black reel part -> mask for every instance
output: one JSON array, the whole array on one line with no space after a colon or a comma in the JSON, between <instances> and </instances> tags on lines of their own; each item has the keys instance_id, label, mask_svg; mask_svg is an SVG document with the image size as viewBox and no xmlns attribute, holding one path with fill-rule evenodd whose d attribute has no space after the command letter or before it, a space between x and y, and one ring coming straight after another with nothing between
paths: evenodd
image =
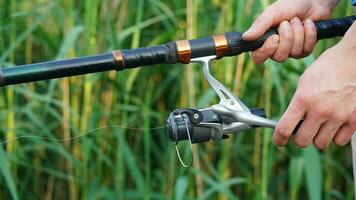
<instances>
[{"instance_id":1,"label":"black reel part","mask_svg":"<svg viewBox=\"0 0 356 200\"><path fill-rule=\"evenodd\" d=\"M189 140L189 135L192 144L206 142L212 139L225 139L230 137L223 133L222 126L223 122L228 124L233 122L231 118L221 117L216 114L209 108L205 109L177 109L171 112L167 120L168 130L168 135L170 140L176 144L180 141ZM266 118L266 114L263 108L250 109L252 114L262 117ZM252 126L252 128L257 128L257 126Z\"/></svg>"},{"instance_id":2,"label":"black reel part","mask_svg":"<svg viewBox=\"0 0 356 200\"><path fill-rule=\"evenodd\" d=\"M167 120L168 130L168 135L170 140L176 144L180 141L185 140L189 140L189 136L190 136L191 143L199 143L208 141L221 134L221 130L217 127L221 126L222 122L219 116L214 113L211 109L200 109L202 110L194 109L178 109L171 112ZM190 132L188 137L188 130Z\"/></svg>"}]
</instances>

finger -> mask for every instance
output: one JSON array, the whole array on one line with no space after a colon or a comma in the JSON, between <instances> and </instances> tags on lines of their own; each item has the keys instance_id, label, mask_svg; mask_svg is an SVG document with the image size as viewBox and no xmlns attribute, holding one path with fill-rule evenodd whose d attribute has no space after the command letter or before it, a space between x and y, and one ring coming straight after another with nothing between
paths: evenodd
<instances>
[{"instance_id":1,"label":"finger","mask_svg":"<svg viewBox=\"0 0 356 200\"><path fill-rule=\"evenodd\" d=\"M289 56L296 59L303 58L309 55L311 53L307 53L303 51L302 53L296 56Z\"/></svg>"},{"instance_id":2,"label":"finger","mask_svg":"<svg viewBox=\"0 0 356 200\"><path fill-rule=\"evenodd\" d=\"M281 146L286 144L289 138L297 125L304 116L306 112L304 102L300 100L299 96L298 98L298 93L296 93L290 103L286 111L278 123L276 127L273 135L273 139L275 144Z\"/></svg>"},{"instance_id":3,"label":"finger","mask_svg":"<svg viewBox=\"0 0 356 200\"><path fill-rule=\"evenodd\" d=\"M343 123L342 122L338 122L334 120L329 120L323 124L320 128L318 133L317 134L314 138L314 145L319 149L326 149L337 132Z\"/></svg>"},{"instance_id":4,"label":"finger","mask_svg":"<svg viewBox=\"0 0 356 200\"><path fill-rule=\"evenodd\" d=\"M295 16L295 10L291 11L285 11L285 3L276 1L277 2L267 7L264 11L255 21L248 30L244 33L242 37L243 39L248 41L253 40L255 40L262 36L269 28L278 24L284 20L289 20L293 16Z\"/></svg>"},{"instance_id":5,"label":"finger","mask_svg":"<svg viewBox=\"0 0 356 200\"><path fill-rule=\"evenodd\" d=\"M303 52L310 54L313 50L317 40L317 33L316 28L314 22L310 19L306 19L303 26L304 28L304 39Z\"/></svg>"},{"instance_id":6,"label":"finger","mask_svg":"<svg viewBox=\"0 0 356 200\"><path fill-rule=\"evenodd\" d=\"M291 50L290 55L293 56L300 56L298 55L302 54L304 41L304 29L302 23L298 17L294 17L290 22L292 29L294 33L294 39Z\"/></svg>"},{"instance_id":7,"label":"finger","mask_svg":"<svg viewBox=\"0 0 356 200\"><path fill-rule=\"evenodd\" d=\"M252 52L251 55L252 60L257 64L261 64L274 54L278 46L279 38L279 36L277 35L273 35L267 39L261 48L257 49L257 50Z\"/></svg>"},{"instance_id":8,"label":"finger","mask_svg":"<svg viewBox=\"0 0 356 200\"><path fill-rule=\"evenodd\" d=\"M341 127L334 137L333 140L335 144L339 146L343 146L347 144L350 140L352 136L356 130L356 123L349 123L351 122L347 123L342 126Z\"/></svg>"},{"instance_id":9,"label":"finger","mask_svg":"<svg viewBox=\"0 0 356 200\"><path fill-rule=\"evenodd\" d=\"M294 142L299 146L303 148L307 147L308 146L312 143L313 139L318 132L322 124L322 122L314 113L310 112L308 112L302 124L296 133L294 138Z\"/></svg>"},{"instance_id":10,"label":"finger","mask_svg":"<svg viewBox=\"0 0 356 200\"><path fill-rule=\"evenodd\" d=\"M272 57L273 60L280 62L285 61L288 57L290 53L293 44L294 38L294 34L289 22L285 21L283 21L280 25L278 29L279 36L280 38L278 47L275 53Z\"/></svg>"}]
</instances>

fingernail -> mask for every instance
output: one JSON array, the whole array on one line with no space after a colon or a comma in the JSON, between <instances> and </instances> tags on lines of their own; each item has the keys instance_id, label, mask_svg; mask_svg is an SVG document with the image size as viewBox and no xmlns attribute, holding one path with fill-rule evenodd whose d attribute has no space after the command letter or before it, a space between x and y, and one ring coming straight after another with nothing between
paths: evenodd
<instances>
[{"instance_id":1,"label":"fingernail","mask_svg":"<svg viewBox=\"0 0 356 200\"><path fill-rule=\"evenodd\" d=\"M245 37L245 36L250 34L251 32L252 31L248 30L247 31L243 33L243 37Z\"/></svg>"},{"instance_id":2,"label":"fingernail","mask_svg":"<svg viewBox=\"0 0 356 200\"><path fill-rule=\"evenodd\" d=\"M254 25L252 25L244 34L244 35L248 35L251 34L254 27Z\"/></svg>"},{"instance_id":3,"label":"fingernail","mask_svg":"<svg viewBox=\"0 0 356 200\"><path fill-rule=\"evenodd\" d=\"M277 35L273 35L272 38L272 44L275 46L277 46L279 42L279 36Z\"/></svg>"},{"instance_id":4,"label":"fingernail","mask_svg":"<svg viewBox=\"0 0 356 200\"><path fill-rule=\"evenodd\" d=\"M255 21L245 33L247 34L251 34L252 33L255 28L256 30L257 25L258 27L258 22Z\"/></svg>"},{"instance_id":5,"label":"fingernail","mask_svg":"<svg viewBox=\"0 0 356 200\"><path fill-rule=\"evenodd\" d=\"M305 22L306 26L309 27L313 28L314 27L314 23L311 19L307 19Z\"/></svg>"},{"instance_id":6,"label":"fingernail","mask_svg":"<svg viewBox=\"0 0 356 200\"><path fill-rule=\"evenodd\" d=\"M295 18L292 18L290 22L293 23L293 24L298 22L299 20L299 18L297 17L293 17Z\"/></svg>"},{"instance_id":7,"label":"fingernail","mask_svg":"<svg viewBox=\"0 0 356 200\"><path fill-rule=\"evenodd\" d=\"M280 28L283 29L288 29L289 22L285 21L284 21L280 24Z\"/></svg>"},{"instance_id":8,"label":"fingernail","mask_svg":"<svg viewBox=\"0 0 356 200\"><path fill-rule=\"evenodd\" d=\"M296 18L297 17L292 18L290 21L291 23L295 23L297 19Z\"/></svg>"}]
</instances>

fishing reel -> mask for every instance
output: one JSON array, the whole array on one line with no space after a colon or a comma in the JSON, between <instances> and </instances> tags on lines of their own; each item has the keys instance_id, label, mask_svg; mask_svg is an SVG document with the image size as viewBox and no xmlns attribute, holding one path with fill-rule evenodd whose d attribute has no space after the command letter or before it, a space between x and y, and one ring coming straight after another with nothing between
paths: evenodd
<instances>
[{"instance_id":1,"label":"fishing reel","mask_svg":"<svg viewBox=\"0 0 356 200\"><path fill-rule=\"evenodd\" d=\"M219 97L220 98L220 102L207 108L201 109L189 108L191 109L177 109L172 112L167 119L168 135L169 139L175 144L176 153L181 164L185 167L189 167L193 162L193 156L188 164L184 162L179 152L178 145L178 141L189 140L191 152L193 149L192 144L206 142L212 140L219 141L228 138L230 133L235 133L258 127L266 127L273 128L276 126L276 122L267 118L264 109L250 109L241 101L236 97L222 84L211 75L209 71L209 67L211 60L216 59L216 56L208 56L192 59L191 61L202 65L204 76Z\"/></svg>"},{"instance_id":2,"label":"fishing reel","mask_svg":"<svg viewBox=\"0 0 356 200\"><path fill-rule=\"evenodd\" d=\"M222 84L211 75L209 71L209 67L211 60L216 59L216 56L209 56L192 59L192 62L198 63L203 66L203 72L206 79L219 97L220 98L220 102L208 108L200 109L191 108L189 109L177 109L172 112L167 119L168 133L169 138L177 145L179 141L186 140L190 140L190 144L205 142L212 140L218 141L229 137L228 134L235 133L257 127L262 127L275 128L277 122L266 118L266 114L263 108L254 109L250 109L240 100L236 97Z\"/></svg>"},{"instance_id":3,"label":"fishing reel","mask_svg":"<svg viewBox=\"0 0 356 200\"><path fill-rule=\"evenodd\" d=\"M233 118L226 116L221 115L218 113L214 112L212 108L198 109L191 108L189 109L177 109L171 112L167 120L168 130L168 135L170 140L176 144L180 141L186 140L190 140L192 144L197 143L207 142L211 140L218 141L229 138L228 134L238 132L252 128L256 128L257 126L245 124L240 122L236 122ZM266 116L265 112L263 108L259 108L255 109L250 109L251 114L261 117L265 118Z\"/></svg>"}]
</instances>

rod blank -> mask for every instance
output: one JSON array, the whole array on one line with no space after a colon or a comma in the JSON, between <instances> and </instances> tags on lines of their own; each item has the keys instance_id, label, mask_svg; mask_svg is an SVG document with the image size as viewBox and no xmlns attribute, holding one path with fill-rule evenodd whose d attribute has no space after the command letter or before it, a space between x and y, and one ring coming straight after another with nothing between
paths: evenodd
<instances>
[{"instance_id":1,"label":"rod blank","mask_svg":"<svg viewBox=\"0 0 356 200\"><path fill-rule=\"evenodd\" d=\"M0 86L12 85L22 83L58 78L98 72L112 70L117 69L116 64L112 53L106 53L106 54L84 57L82 57L71 59L39 63L19 66L15 67L4 68L0 70Z\"/></svg>"}]
</instances>

